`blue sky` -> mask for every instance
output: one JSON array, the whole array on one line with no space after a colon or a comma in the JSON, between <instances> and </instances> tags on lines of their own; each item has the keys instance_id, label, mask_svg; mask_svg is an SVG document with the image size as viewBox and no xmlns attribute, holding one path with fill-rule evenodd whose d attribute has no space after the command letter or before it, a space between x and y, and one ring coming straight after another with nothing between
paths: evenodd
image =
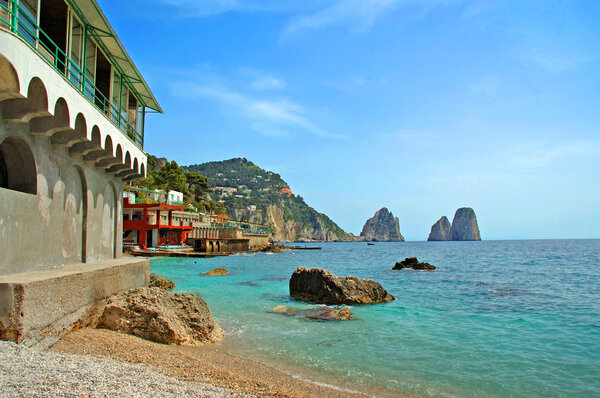
<instances>
[{"instance_id":1,"label":"blue sky","mask_svg":"<svg viewBox=\"0 0 600 398\"><path fill-rule=\"evenodd\" d=\"M433 223L444 214L451 220L457 207L474 207L484 239L535 238L600 238L600 1L407 0L127 0L99 0L100 5L162 105L165 114L147 116L145 151L186 165L243 156L262 167L280 173L294 191L349 232L359 233L365 220L384 205L400 218L401 231L408 240L425 240Z\"/></svg>"}]
</instances>

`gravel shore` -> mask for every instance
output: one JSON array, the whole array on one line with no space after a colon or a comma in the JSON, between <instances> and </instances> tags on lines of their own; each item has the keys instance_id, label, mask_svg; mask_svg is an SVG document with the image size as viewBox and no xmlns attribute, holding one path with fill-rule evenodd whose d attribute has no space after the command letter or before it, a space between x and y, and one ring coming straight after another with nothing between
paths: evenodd
<instances>
[{"instance_id":1,"label":"gravel shore","mask_svg":"<svg viewBox=\"0 0 600 398\"><path fill-rule=\"evenodd\" d=\"M13 343L0 341L0 396L4 398L41 397L72 397L76 398L117 397L145 398L156 397L247 397L251 395L204 383L182 381L162 374L143 366L83 355L72 355L49 352L38 352Z\"/></svg>"},{"instance_id":2,"label":"gravel shore","mask_svg":"<svg viewBox=\"0 0 600 398\"><path fill-rule=\"evenodd\" d=\"M136 367L138 372L150 369L162 373L166 380L174 380L165 376L177 378L183 384L176 384L182 388L204 388L207 393L202 392L206 397L218 396L209 394L230 394L221 396L232 396L232 391L248 396L265 397L293 397L364 398L366 395L315 384L291 376L272 367L232 355L218 343L197 347L158 344L129 335L102 329L91 329L87 328L68 334L53 346L49 351L89 356L100 357L133 364L142 364L147 367ZM136 395L137 388L129 391L130 383L137 382L139 376L133 374L126 383L119 377L111 377L118 392L112 396L138 397L147 395ZM222 389L211 390L204 384L199 385L194 383L206 383ZM197 396L184 392L178 396ZM156 397L168 396L161 391ZM96 378L80 374L81 378ZM155 387L163 385L152 382ZM184 382L195 382L188 385ZM381 397L386 394L376 394Z\"/></svg>"}]
</instances>

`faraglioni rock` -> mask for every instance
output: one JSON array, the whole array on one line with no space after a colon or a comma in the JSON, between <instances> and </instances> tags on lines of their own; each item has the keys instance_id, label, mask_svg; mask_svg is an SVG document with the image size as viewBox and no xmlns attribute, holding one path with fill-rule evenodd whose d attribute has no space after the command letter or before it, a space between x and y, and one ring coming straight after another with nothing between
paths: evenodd
<instances>
[{"instance_id":1,"label":"faraglioni rock","mask_svg":"<svg viewBox=\"0 0 600 398\"><path fill-rule=\"evenodd\" d=\"M133 289L110 298L98 321L97 327L128 333L145 339L165 344L190 345L199 345L209 342L217 342L223 340L223 331L215 321L206 303L201 297L191 294L174 294L157 287Z\"/></svg>"},{"instance_id":2,"label":"faraglioni rock","mask_svg":"<svg viewBox=\"0 0 600 398\"><path fill-rule=\"evenodd\" d=\"M480 234L475 213L472 208L459 208L455 213L451 228L451 241L477 241L481 240Z\"/></svg>"},{"instance_id":3,"label":"faraglioni rock","mask_svg":"<svg viewBox=\"0 0 600 398\"><path fill-rule=\"evenodd\" d=\"M359 279L353 276L339 277L332 274L326 270L316 268L310 269L300 266L294 272L290 280L289 285L290 295L297 299L322 304L361 304L382 303L396 299L390 294L376 281L369 279Z\"/></svg>"},{"instance_id":4,"label":"faraglioni rock","mask_svg":"<svg viewBox=\"0 0 600 398\"><path fill-rule=\"evenodd\" d=\"M360 236L365 238L368 241L404 241L404 238L400 232L399 219L392 214L388 209L384 207L376 212L373 217L367 220L361 232Z\"/></svg>"},{"instance_id":5,"label":"faraglioni rock","mask_svg":"<svg viewBox=\"0 0 600 398\"><path fill-rule=\"evenodd\" d=\"M431 227L431 231L427 240L430 241L447 241L451 240L451 225L447 217L443 216Z\"/></svg>"}]
</instances>

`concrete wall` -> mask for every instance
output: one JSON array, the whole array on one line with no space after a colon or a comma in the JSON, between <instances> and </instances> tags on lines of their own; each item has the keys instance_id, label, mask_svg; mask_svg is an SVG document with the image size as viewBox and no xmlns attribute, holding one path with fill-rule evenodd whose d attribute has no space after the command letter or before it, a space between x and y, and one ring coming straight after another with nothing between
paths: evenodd
<instances>
[{"instance_id":1,"label":"concrete wall","mask_svg":"<svg viewBox=\"0 0 600 398\"><path fill-rule=\"evenodd\" d=\"M268 246L269 244L269 235L265 234L256 234L244 233L244 238L249 238L249 247L251 250L255 250L264 248Z\"/></svg>"},{"instance_id":2,"label":"concrete wall","mask_svg":"<svg viewBox=\"0 0 600 398\"><path fill-rule=\"evenodd\" d=\"M0 160L7 164L9 186L0 189L0 275L58 267L70 264L100 261L120 257L122 244L122 197L124 181L145 175L146 155L138 148L92 104L21 39L0 29Z\"/></svg>"}]
</instances>

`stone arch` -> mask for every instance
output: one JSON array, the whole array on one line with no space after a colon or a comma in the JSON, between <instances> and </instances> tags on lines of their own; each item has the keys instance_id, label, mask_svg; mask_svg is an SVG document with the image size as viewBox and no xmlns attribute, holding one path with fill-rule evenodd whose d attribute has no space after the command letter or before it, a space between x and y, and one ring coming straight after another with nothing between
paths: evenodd
<instances>
[{"instance_id":1,"label":"stone arch","mask_svg":"<svg viewBox=\"0 0 600 398\"><path fill-rule=\"evenodd\" d=\"M111 156L114 152L113 149L113 145L112 138L109 136L111 135L107 135L105 139L104 148L103 148L106 152L111 154Z\"/></svg>"},{"instance_id":2,"label":"stone arch","mask_svg":"<svg viewBox=\"0 0 600 398\"><path fill-rule=\"evenodd\" d=\"M82 220L81 231L82 235L81 250L81 262L86 264L87 260L87 235L88 213L88 190L87 183L84 171L79 165L75 165L75 168L80 178L81 187L82 195Z\"/></svg>"},{"instance_id":3,"label":"stone arch","mask_svg":"<svg viewBox=\"0 0 600 398\"><path fill-rule=\"evenodd\" d=\"M144 163L141 163L140 168L140 175L145 178L146 176L146 172Z\"/></svg>"},{"instance_id":4,"label":"stone arch","mask_svg":"<svg viewBox=\"0 0 600 398\"><path fill-rule=\"evenodd\" d=\"M3 141L0 145L0 168L2 176L2 183L0 187L30 194L37 194L37 170L34 156L28 144L22 138L15 136L10 136Z\"/></svg>"},{"instance_id":5,"label":"stone arch","mask_svg":"<svg viewBox=\"0 0 600 398\"><path fill-rule=\"evenodd\" d=\"M217 241L216 244L216 251L219 252L221 251L221 246L219 241Z\"/></svg>"},{"instance_id":6,"label":"stone arch","mask_svg":"<svg viewBox=\"0 0 600 398\"><path fill-rule=\"evenodd\" d=\"M66 101L63 97L57 98L54 108L54 117L57 124L63 125L67 127L70 125L70 116L69 109L68 105Z\"/></svg>"},{"instance_id":7,"label":"stone arch","mask_svg":"<svg viewBox=\"0 0 600 398\"><path fill-rule=\"evenodd\" d=\"M91 142L97 146L97 147L101 147L101 135L99 127L96 125L94 125L92 129L91 140Z\"/></svg>"},{"instance_id":8,"label":"stone arch","mask_svg":"<svg viewBox=\"0 0 600 398\"><path fill-rule=\"evenodd\" d=\"M4 57L0 54L0 101L11 98L16 98L21 97L20 92L20 86L18 74L12 64Z\"/></svg>"},{"instance_id":9,"label":"stone arch","mask_svg":"<svg viewBox=\"0 0 600 398\"><path fill-rule=\"evenodd\" d=\"M136 157L133 164L133 168L135 172L135 173L139 175L140 174L140 170L138 160Z\"/></svg>"},{"instance_id":10,"label":"stone arch","mask_svg":"<svg viewBox=\"0 0 600 398\"><path fill-rule=\"evenodd\" d=\"M33 77L30 82L28 88L27 99L32 111L36 113L47 112L49 107L48 106L48 97L46 88L44 84L41 79L37 77Z\"/></svg>"},{"instance_id":11,"label":"stone arch","mask_svg":"<svg viewBox=\"0 0 600 398\"><path fill-rule=\"evenodd\" d=\"M122 146L119 144L118 143L116 149L114 157L118 160L120 164L121 163L123 162L123 153Z\"/></svg>"},{"instance_id":12,"label":"stone arch","mask_svg":"<svg viewBox=\"0 0 600 398\"><path fill-rule=\"evenodd\" d=\"M210 252L214 252L214 243L211 241L209 241L209 250Z\"/></svg>"},{"instance_id":13,"label":"stone arch","mask_svg":"<svg viewBox=\"0 0 600 398\"><path fill-rule=\"evenodd\" d=\"M124 161L124 165L128 167L130 169L132 168L131 155L129 151L127 151L126 154Z\"/></svg>"}]
</instances>

